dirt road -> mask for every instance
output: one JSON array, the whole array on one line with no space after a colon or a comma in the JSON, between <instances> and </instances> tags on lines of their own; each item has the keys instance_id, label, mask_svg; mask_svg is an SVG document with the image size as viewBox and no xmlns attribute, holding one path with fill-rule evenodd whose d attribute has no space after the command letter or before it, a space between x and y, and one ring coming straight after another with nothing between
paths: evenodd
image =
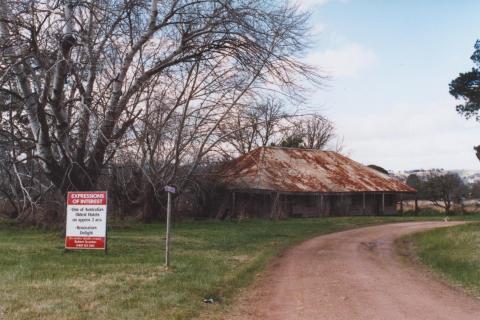
<instances>
[{"instance_id":1,"label":"dirt road","mask_svg":"<svg viewBox=\"0 0 480 320\"><path fill-rule=\"evenodd\" d=\"M329 320L381 320L411 320L415 319L428 320L476 320L480 319L480 300L466 295L461 291L451 287L413 265L404 262L393 247L394 238L413 232L433 228L454 225L454 222L412 222L377 226L341 232L315 238L289 250L272 264L267 272L239 302L238 306L224 319L241 320L251 319L266 320L274 319Z\"/></svg>"}]
</instances>

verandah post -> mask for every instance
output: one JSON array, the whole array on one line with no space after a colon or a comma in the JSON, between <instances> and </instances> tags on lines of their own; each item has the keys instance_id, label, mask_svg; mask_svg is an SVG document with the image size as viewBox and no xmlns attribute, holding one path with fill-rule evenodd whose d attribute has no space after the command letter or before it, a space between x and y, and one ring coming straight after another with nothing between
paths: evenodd
<instances>
[{"instance_id":1,"label":"verandah post","mask_svg":"<svg viewBox=\"0 0 480 320\"><path fill-rule=\"evenodd\" d=\"M385 193L382 193L382 214L385 214Z\"/></svg>"},{"instance_id":2,"label":"verandah post","mask_svg":"<svg viewBox=\"0 0 480 320\"><path fill-rule=\"evenodd\" d=\"M362 211L365 216L366 212L366 195L364 191L362 195L363 202L362 207Z\"/></svg>"}]
</instances>

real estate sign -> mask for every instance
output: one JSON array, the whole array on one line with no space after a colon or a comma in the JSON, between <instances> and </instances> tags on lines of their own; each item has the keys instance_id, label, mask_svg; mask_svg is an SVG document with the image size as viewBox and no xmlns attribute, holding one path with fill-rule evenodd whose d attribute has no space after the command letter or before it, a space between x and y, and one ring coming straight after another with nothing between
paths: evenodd
<instances>
[{"instance_id":1,"label":"real estate sign","mask_svg":"<svg viewBox=\"0 0 480 320\"><path fill-rule=\"evenodd\" d=\"M66 233L65 244L65 249L95 249L106 250L106 231L107 209L107 192L103 191L101 192L68 192L67 199Z\"/></svg>"}]
</instances>

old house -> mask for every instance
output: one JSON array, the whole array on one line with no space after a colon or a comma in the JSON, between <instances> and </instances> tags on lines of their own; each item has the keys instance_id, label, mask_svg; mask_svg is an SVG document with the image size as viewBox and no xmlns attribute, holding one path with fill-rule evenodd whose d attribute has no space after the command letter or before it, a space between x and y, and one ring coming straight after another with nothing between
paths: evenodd
<instances>
[{"instance_id":1,"label":"old house","mask_svg":"<svg viewBox=\"0 0 480 320\"><path fill-rule=\"evenodd\" d=\"M230 162L222 167L219 172L219 178L223 183L227 191L223 198L223 202L218 210L218 216L282 217L293 216L305 217L351 215L390 215L396 213L396 203L404 194L417 192L413 188L389 176L354 161L336 152L307 149L267 147L257 149Z\"/></svg>"}]
</instances>

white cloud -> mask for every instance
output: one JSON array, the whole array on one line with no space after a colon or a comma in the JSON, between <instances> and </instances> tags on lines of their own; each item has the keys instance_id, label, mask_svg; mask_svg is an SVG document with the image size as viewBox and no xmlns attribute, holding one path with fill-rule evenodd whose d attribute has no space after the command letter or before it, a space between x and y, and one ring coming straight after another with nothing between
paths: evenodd
<instances>
[{"instance_id":1,"label":"white cloud","mask_svg":"<svg viewBox=\"0 0 480 320\"><path fill-rule=\"evenodd\" d=\"M296 2L300 7L305 8L310 8L316 6L320 6L324 5L329 2L331 1L329 0L297 0Z\"/></svg>"},{"instance_id":2,"label":"white cloud","mask_svg":"<svg viewBox=\"0 0 480 320\"><path fill-rule=\"evenodd\" d=\"M456 113L452 104L447 101L440 103L420 104L406 103L396 104L379 111L371 110L365 110L364 114L355 113L338 115L331 119L336 123L339 134L344 135L346 148L351 151L352 158L356 160L367 164L374 163L389 169L410 169L427 168L468 169L480 167L472 147L480 143L480 124L473 121L467 121Z\"/></svg>"},{"instance_id":3,"label":"white cloud","mask_svg":"<svg viewBox=\"0 0 480 320\"><path fill-rule=\"evenodd\" d=\"M323 33L324 33L325 29L325 25L324 25L320 23L316 22L312 27L310 30L310 34L314 36L318 36Z\"/></svg>"},{"instance_id":4,"label":"white cloud","mask_svg":"<svg viewBox=\"0 0 480 320\"><path fill-rule=\"evenodd\" d=\"M339 1L337 2L346 3L350 1L348 0L297 0L294 2L298 4L300 8L305 9L310 9L316 7L322 6L330 2Z\"/></svg>"},{"instance_id":5,"label":"white cloud","mask_svg":"<svg viewBox=\"0 0 480 320\"><path fill-rule=\"evenodd\" d=\"M318 67L322 71L333 77L356 77L364 70L375 63L377 62L377 57L374 51L368 48L365 48L356 43L352 43L337 49L329 49L322 52L313 52L306 56L306 62Z\"/></svg>"}]
</instances>

